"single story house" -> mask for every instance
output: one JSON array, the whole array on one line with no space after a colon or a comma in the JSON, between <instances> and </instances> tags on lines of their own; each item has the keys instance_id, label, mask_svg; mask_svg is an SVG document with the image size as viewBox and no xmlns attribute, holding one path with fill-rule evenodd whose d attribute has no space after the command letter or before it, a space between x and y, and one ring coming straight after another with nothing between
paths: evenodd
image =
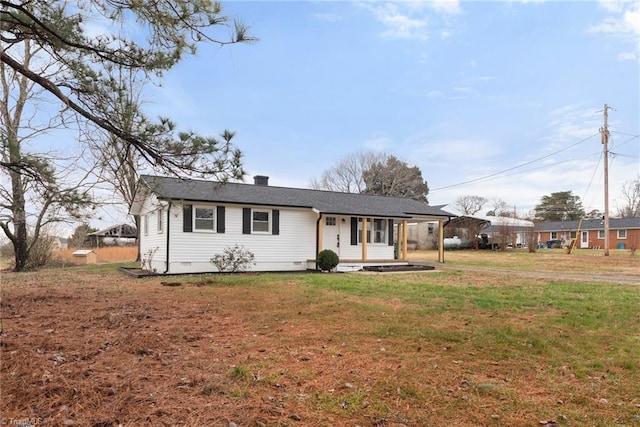
<instances>
[{"instance_id":1,"label":"single story house","mask_svg":"<svg viewBox=\"0 0 640 427\"><path fill-rule=\"evenodd\" d=\"M460 214L447 223L445 229L445 238L453 238L458 240L463 247L476 247L476 241L478 248L494 247L506 247L510 246L517 247L526 246L534 228L534 224L532 221L508 217L495 216L478 214L472 215L466 215ZM451 210L455 212L455 208L451 207L446 210Z\"/></svg>"},{"instance_id":2,"label":"single story house","mask_svg":"<svg viewBox=\"0 0 640 427\"><path fill-rule=\"evenodd\" d=\"M413 246L416 249L421 250L438 249L438 222L410 222L408 225L408 238L410 250Z\"/></svg>"},{"instance_id":3,"label":"single story house","mask_svg":"<svg viewBox=\"0 0 640 427\"><path fill-rule=\"evenodd\" d=\"M330 249L338 254L342 264L355 263L393 262L395 257L407 261L407 221L437 221L440 228L454 215L441 209L412 199L271 186L266 176L254 176L254 184L214 182L210 181L145 175L140 178L130 213L140 217L140 253L144 263L153 271L160 274L215 272L217 268L209 261L213 256L237 244L252 252L256 258L252 271L289 271L315 269L317 255L321 250ZM444 253L439 251L439 261L444 262Z\"/></svg>"},{"instance_id":4,"label":"single story house","mask_svg":"<svg viewBox=\"0 0 640 427\"><path fill-rule=\"evenodd\" d=\"M136 244L137 236L137 230L135 226L128 224L119 224L101 230L90 233L88 233L86 239L89 240L89 246L94 247L99 247L100 244L107 245L131 246Z\"/></svg>"},{"instance_id":5,"label":"single story house","mask_svg":"<svg viewBox=\"0 0 640 427\"><path fill-rule=\"evenodd\" d=\"M530 239L535 238L534 229L534 222L526 220L508 217L488 216L484 216L489 222L488 226L482 229L481 233L486 234L488 238L492 243L496 243L501 246L526 247Z\"/></svg>"},{"instance_id":6,"label":"single story house","mask_svg":"<svg viewBox=\"0 0 640 427\"><path fill-rule=\"evenodd\" d=\"M564 221L542 222L536 224L536 228L538 232L539 242L544 243L548 241L558 240L563 242L563 246L572 244L574 239L578 239L575 246L577 248L594 248L599 249L604 248L605 238L604 219L586 219L581 222L577 220L569 221ZM633 247L637 248L640 244L640 217L632 218L609 218L609 249L629 249Z\"/></svg>"}]
</instances>

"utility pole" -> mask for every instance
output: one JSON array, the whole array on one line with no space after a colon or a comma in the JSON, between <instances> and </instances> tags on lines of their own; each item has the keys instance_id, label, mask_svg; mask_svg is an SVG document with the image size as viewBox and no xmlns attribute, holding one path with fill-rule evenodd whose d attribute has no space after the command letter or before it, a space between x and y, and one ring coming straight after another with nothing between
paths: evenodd
<instances>
[{"instance_id":1,"label":"utility pole","mask_svg":"<svg viewBox=\"0 0 640 427\"><path fill-rule=\"evenodd\" d=\"M603 144L604 162L604 229L605 235L604 242L605 256L609 256L609 206L608 183L608 141L609 137L608 124L608 110L610 107L606 104L604 104L604 126L600 129L601 137L601 143Z\"/></svg>"}]
</instances>

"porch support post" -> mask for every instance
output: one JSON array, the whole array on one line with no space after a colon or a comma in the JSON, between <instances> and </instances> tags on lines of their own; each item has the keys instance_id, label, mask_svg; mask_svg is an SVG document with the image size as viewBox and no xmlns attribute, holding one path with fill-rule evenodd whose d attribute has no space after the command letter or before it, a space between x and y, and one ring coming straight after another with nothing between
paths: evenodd
<instances>
[{"instance_id":1,"label":"porch support post","mask_svg":"<svg viewBox=\"0 0 640 427\"><path fill-rule=\"evenodd\" d=\"M403 220L402 225L402 259L403 261L407 261L408 257L408 231L407 233L408 226L408 222L407 220Z\"/></svg>"},{"instance_id":2,"label":"porch support post","mask_svg":"<svg viewBox=\"0 0 640 427\"><path fill-rule=\"evenodd\" d=\"M439 227L438 230L438 262L443 263L444 263L444 223L442 219L438 220L438 222Z\"/></svg>"},{"instance_id":3,"label":"porch support post","mask_svg":"<svg viewBox=\"0 0 640 427\"><path fill-rule=\"evenodd\" d=\"M363 262L367 260L367 218L363 216L362 221L362 260Z\"/></svg>"}]
</instances>

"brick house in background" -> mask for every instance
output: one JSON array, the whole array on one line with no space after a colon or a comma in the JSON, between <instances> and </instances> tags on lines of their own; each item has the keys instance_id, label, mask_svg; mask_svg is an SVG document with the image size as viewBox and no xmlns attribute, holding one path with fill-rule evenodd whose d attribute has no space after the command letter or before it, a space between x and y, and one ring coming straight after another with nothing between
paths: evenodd
<instances>
[{"instance_id":1,"label":"brick house in background","mask_svg":"<svg viewBox=\"0 0 640 427\"><path fill-rule=\"evenodd\" d=\"M579 221L564 221L542 222L536 224L536 228L538 232L539 243L545 244L548 241L559 240L563 242L563 246L570 244L577 238L575 248L591 248L600 249L604 248L605 237L604 222L602 219L587 219L582 221L578 231ZM610 245L609 249L626 249L637 248L640 244L640 217L632 218L610 218L609 223L609 239Z\"/></svg>"}]
</instances>

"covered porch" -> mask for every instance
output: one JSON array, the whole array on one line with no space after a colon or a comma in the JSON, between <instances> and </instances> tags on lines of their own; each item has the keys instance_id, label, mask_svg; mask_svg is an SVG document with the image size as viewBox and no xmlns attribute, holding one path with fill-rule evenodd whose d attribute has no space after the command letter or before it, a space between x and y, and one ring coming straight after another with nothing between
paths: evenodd
<instances>
[{"instance_id":1,"label":"covered porch","mask_svg":"<svg viewBox=\"0 0 640 427\"><path fill-rule=\"evenodd\" d=\"M413 264L428 260L416 260L412 262L409 258L409 223L424 222L437 223L437 237L438 241L437 262L444 263L444 226L449 221L450 217L421 214L398 218L327 216L320 215L318 220L317 247L319 252L324 249L330 249L337 253L340 259L337 271L358 271L371 266L399 266ZM308 269L316 269L315 260L308 260ZM341 240L340 235L347 237Z\"/></svg>"}]
</instances>

